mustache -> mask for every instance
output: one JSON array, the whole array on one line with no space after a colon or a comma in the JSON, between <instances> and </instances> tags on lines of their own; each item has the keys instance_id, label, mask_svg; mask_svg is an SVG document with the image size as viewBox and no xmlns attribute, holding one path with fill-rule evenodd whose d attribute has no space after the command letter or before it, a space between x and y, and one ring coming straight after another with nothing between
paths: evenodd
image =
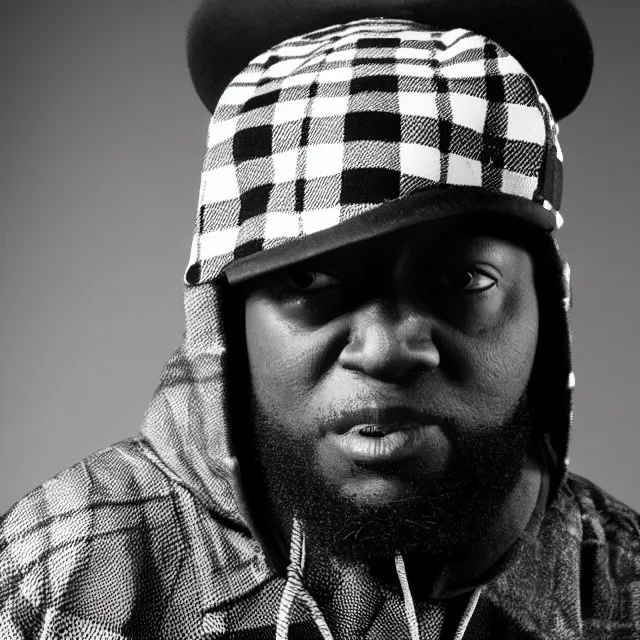
<instances>
[{"instance_id":1,"label":"mustache","mask_svg":"<svg viewBox=\"0 0 640 640\"><path fill-rule=\"evenodd\" d=\"M451 409L417 407L398 398L377 401L370 398L355 397L341 400L339 405L335 398L315 414L309 425L311 430L307 435L313 440L312 432L317 430L315 437L334 433L339 435L345 433L355 426L363 424L404 424L437 425L455 440L472 436L475 431L479 432L511 425L515 426L526 425L536 426L531 397L526 389L512 408L510 414L504 417L493 417L483 420L470 406L462 413L455 414ZM249 406L251 422L255 424L256 419L260 423L273 422L278 413L269 402L264 402L252 391ZM464 436L465 432L469 432L469 436Z\"/></svg>"}]
</instances>

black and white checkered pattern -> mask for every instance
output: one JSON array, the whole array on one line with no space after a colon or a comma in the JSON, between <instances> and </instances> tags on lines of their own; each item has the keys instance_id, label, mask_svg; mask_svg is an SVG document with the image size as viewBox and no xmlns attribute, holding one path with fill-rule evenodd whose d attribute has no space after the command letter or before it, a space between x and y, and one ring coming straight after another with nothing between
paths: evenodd
<instances>
[{"instance_id":1,"label":"black and white checkered pattern","mask_svg":"<svg viewBox=\"0 0 640 640\"><path fill-rule=\"evenodd\" d=\"M441 32L410 21L368 19L332 27L286 41L254 59L227 87L211 120L200 191L198 220L186 277L187 284L211 281L232 261L335 226L382 203L438 187L474 188L493 193L519 197L545 208L551 227L560 226L561 164L556 125L535 84L515 58L490 39L462 29Z\"/></svg>"}]
</instances>

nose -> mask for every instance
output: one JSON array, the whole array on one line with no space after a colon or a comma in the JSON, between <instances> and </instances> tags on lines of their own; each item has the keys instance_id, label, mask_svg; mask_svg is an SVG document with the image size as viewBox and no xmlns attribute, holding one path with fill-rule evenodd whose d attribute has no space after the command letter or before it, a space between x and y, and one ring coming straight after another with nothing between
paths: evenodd
<instances>
[{"instance_id":1,"label":"nose","mask_svg":"<svg viewBox=\"0 0 640 640\"><path fill-rule=\"evenodd\" d=\"M439 352L431 338L431 322L428 316L411 310L399 311L377 301L353 313L351 319L351 331L349 341L339 355L338 362L344 368L382 381L395 382L411 379L420 374L435 370L440 362Z\"/></svg>"}]
</instances>

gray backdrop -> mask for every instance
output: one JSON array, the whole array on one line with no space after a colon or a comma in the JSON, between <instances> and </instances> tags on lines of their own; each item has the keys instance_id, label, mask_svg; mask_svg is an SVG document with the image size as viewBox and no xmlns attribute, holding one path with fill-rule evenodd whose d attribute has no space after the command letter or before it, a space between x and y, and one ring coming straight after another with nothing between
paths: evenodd
<instances>
[{"instance_id":1,"label":"gray backdrop","mask_svg":"<svg viewBox=\"0 0 640 640\"><path fill-rule=\"evenodd\" d=\"M38 484L97 449L136 433L165 361L180 342L182 331L182 278L190 246L208 118L189 82L184 53L184 28L197 0L3 0L0 27L1 117L0 198L0 513ZM558 239L572 266L575 301L573 317L574 358L577 383L571 467L640 511L639 430L635 410L640 378L640 341L638 334L640 265L637 214L640 71L637 31L640 3L629 0L577 0L595 37L597 66L591 92L580 110L560 126L567 170L563 212L567 222Z\"/></svg>"}]
</instances>

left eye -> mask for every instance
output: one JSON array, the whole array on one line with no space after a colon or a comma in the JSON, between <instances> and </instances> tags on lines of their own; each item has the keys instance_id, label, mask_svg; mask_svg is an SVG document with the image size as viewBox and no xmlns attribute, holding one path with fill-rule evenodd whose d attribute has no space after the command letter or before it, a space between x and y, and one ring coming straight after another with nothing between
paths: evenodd
<instances>
[{"instance_id":1,"label":"left eye","mask_svg":"<svg viewBox=\"0 0 640 640\"><path fill-rule=\"evenodd\" d=\"M341 284L338 279L328 274L322 272L309 269L290 269L287 274L285 280L286 285L296 290L305 292L310 291L317 291Z\"/></svg>"},{"instance_id":2,"label":"left eye","mask_svg":"<svg viewBox=\"0 0 640 640\"><path fill-rule=\"evenodd\" d=\"M469 268L459 268L451 271L435 278L434 282L437 288L445 288L458 290L467 293L475 293L487 290L497 283L494 279L477 270Z\"/></svg>"}]
</instances>

